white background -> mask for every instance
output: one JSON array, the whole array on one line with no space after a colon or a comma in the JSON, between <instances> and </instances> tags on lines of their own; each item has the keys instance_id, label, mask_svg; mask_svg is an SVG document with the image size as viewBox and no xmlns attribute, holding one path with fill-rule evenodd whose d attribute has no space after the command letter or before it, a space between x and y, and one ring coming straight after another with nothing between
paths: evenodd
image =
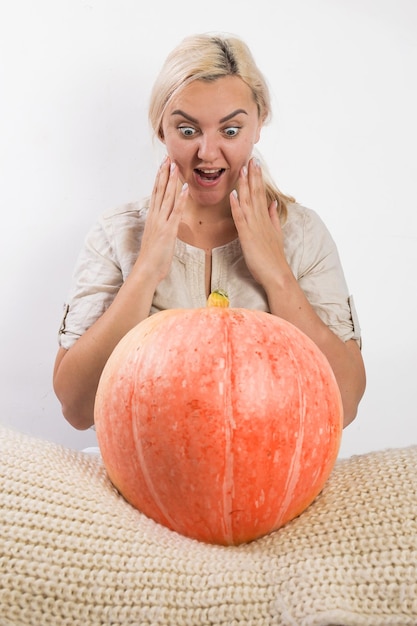
<instances>
[{"instance_id":1,"label":"white background","mask_svg":"<svg viewBox=\"0 0 417 626\"><path fill-rule=\"evenodd\" d=\"M152 82L166 55L186 34L217 30L235 33L246 39L271 86L274 100L274 121L265 129L259 146L280 188L322 215L338 245L350 289L354 295L363 333L363 352L367 368L368 387L356 421L344 431L341 457L384 448L417 444L417 413L415 403L417 383L416 293L417 239L416 197L417 167L417 2L413 0L217 0L202 3L188 0L141 2L134 0L0 0L0 263L1 278L0 345L1 423L78 449L94 443L94 432L77 432L65 422L52 390L51 375L57 344L57 332L75 260L87 231L102 211L149 193L160 156L152 145L147 119L147 104Z\"/></svg>"}]
</instances>

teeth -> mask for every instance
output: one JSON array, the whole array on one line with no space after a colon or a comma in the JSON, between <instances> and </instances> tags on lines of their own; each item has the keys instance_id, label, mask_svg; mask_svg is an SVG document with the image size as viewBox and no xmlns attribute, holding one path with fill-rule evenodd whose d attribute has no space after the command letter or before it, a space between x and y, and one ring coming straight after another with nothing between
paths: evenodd
<instances>
[{"instance_id":1,"label":"teeth","mask_svg":"<svg viewBox=\"0 0 417 626\"><path fill-rule=\"evenodd\" d=\"M211 174L216 173L221 171L221 167L220 169L203 169L199 168L199 172L200 171L207 174Z\"/></svg>"}]
</instances>

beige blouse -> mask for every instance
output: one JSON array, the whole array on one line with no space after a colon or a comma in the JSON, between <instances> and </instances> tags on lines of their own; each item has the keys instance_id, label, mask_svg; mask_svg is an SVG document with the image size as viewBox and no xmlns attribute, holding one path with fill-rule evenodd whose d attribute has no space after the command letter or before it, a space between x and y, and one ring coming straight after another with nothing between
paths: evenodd
<instances>
[{"instance_id":1,"label":"beige blouse","mask_svg":"<svg viewBox=\"0 0 417 626\"><path fill-rule=\"evenodd\" d=\"M102 315L109 306L135 263L140 246L149 203L148 198L104 214L88 235L76 265L72 285L59 334L59 344L67 349ZM287 220L283 227L284 243L286 258L300 286L317 314L332 331L344 341L354 338L360 345L360 330L352 299L348 291L336 246L325 225L315 212L297 204L289 205ZM174 256L168 276L160 283L154 295L150 314L169 308L193 308L206 306L205 273L205 252L177 239ZM239 240L237 239L212 251L212 279L211 290L222 289L227 292L230 302L230 306L269 311L267 298L263 289L252 277L245 263Z\"/></svg>"}]
</instances>

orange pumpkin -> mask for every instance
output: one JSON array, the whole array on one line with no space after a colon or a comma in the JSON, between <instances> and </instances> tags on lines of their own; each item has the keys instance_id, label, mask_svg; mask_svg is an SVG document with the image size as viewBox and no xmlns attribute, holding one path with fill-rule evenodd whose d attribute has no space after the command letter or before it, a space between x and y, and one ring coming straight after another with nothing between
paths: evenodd
<instances>
[{"instance_id":1,"label":"orange pumpkin","mask_svg":"<svg viewBox=\"0 0 417 626\"><path fill-rule=\"evenodd\" d=\"M103 460L112 483L132 505L154 520L186 536L209 543L235 545L250 541L277 529L304 511L320 492L336 461L342 433L342 408L339 390L328 361L312 341L293 325L267 313L219 306L211 308L167 310L153 315L134 328L123 338L109 358L100 380L95 404L95 425Z\"/></svg>"}]
</instances>

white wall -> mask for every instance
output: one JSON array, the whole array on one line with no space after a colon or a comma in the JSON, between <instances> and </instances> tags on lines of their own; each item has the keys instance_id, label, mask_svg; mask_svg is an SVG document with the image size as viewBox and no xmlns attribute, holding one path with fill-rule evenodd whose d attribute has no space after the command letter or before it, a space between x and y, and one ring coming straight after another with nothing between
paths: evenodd
<instances>
[{"instance_id":1,"label":"white wall","mask_svg":"<svg viewBox=\"0 0 417 626\"><path fill-rule=\"evenodd\" d=\"M417 87L417 3L413 0L213 0L206 4L188 0L141 3L135 0L16 0L0 4L0 260L1 284L0 337L1 423L77 448L94 444L94 433L74 431L61 416L51 383L57 332L74 262L86 231L104 209L149 193L158 157L153 151L145 113L152 80L169 50L187 34L220 29L239 34L248 42L271 84L275 102L275 121L265 130L260 146L280 187L320 213L336 239L361 321L369 385L357 419L344 433L341 455L345 456L383 448L417 443L417 413L414 400L417 381L416 295L417 231L415 183L417 179Z\"/></svg>"}]
</instances>

